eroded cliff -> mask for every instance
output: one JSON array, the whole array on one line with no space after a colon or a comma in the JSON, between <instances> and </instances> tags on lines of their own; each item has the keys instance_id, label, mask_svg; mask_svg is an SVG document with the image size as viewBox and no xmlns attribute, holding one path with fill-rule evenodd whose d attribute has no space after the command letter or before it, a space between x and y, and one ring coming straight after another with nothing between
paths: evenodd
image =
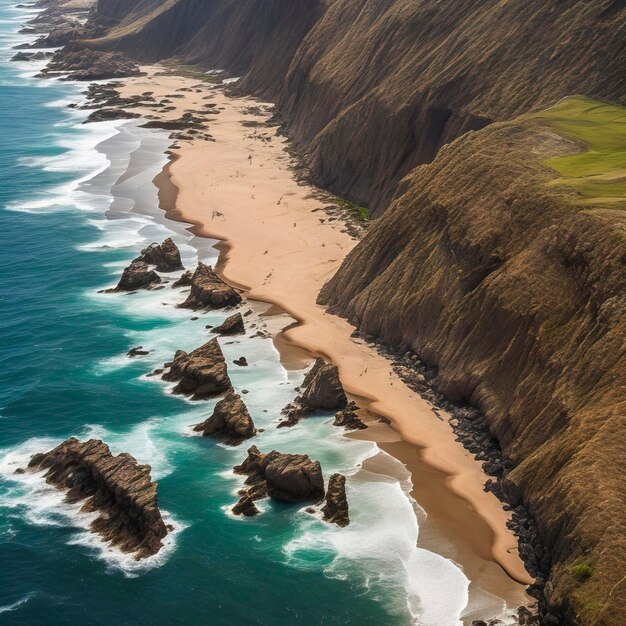
<instances>
[{"instance_id":1,"label":"eroded cliff","mask_svg":"<svg viewBox=\"0 0 626 626\"><path fill-rule=\"evenodd\" d=\"M402 183L403 192L351 253L336 276L325 287L319 299L334 312L348 317L364 332L392 346L408 347L437 369L436 384L450 399L481 407L510 467L503 484L513 504L524 503L536 518L543 543L550 547L552 565L545 591L545 610L566 616L567 623L619 625L625 622L623 564L626 560L626 531L623 514L626 495L623 478L626 371L626 205L620 177L626 136L607 157L611 165L602 173L590 166L593 180L602 174L605 196L587 196L543 162L574 154L579 165L588 155L576 132L566 133L561 129L598 127L591 131L613 143L604 121L626 119L626 109L575 98L539 116L527 116L468 134L441 149L433 163L419 167ZM598 164L595 156L586 165Z\"/></svg>"}]
</instances>

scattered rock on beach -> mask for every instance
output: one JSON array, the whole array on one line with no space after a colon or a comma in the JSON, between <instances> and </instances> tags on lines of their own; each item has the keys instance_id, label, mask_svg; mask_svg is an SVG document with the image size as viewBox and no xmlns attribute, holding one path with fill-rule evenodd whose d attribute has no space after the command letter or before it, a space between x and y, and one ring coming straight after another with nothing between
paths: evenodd
<instances>
[{"instance_id":1,"label":"scattered rock on beach","mask_svg":"<svg viewBox=\"0 0 626 626\"><path fill-rule=\"evenodd\" d=\"M106 292L134 291L142 289L149 289L160 283L161 279L155 271L149 268L145 262L135 260L125 269L117 286L112 289L106 290Z\"/></svg>"},{"instance_id":2,"label":"scattered rock on beach","mask_svg":"<svg viewBox=\"0 0 626 626\"><path fill-rule=\"evenodd\" d=\"M165 525L158 507L156 483L151 481L149 465L141 465L130 455L125 452L114 457L106 444L99 440L92 440L82 443L74 438L70 438L49 452L34 455L27 468L31 471L47 470L45 477L48 483L62 489L67 490L66 501L73 503L85 500L81 510L87 512L97 511L101 514L92 522L91 529L113 545L125 552L133 553L138 560L156 554L162 546L162 541L170 529Z\"/></svg>"},{"instance_id":3,"label":"scattered rock on beach","mask_svg":"<svg viewBox=\"0 0 626 626\"><path fill-rule=\"evenodd\" d=\"M330 477L324 506L322 510L324 518L327 522L336 524L342 528L350 524L349 514L349 510L345 487L346 479L343 475L336 473Z\"/></svg>"},{"instance_id":4,"label":"scattered rock on beach","mask_svg":"<svg viewBox=\"0 0 626 626\"><path fill-rule=\"evenodd\" d=\"M211 267L200 262L191 279L191 291L189 296L185 302L178 306L182 308L199 309L218 309L228 307L236 306L241 303L242 299L240 295L220 278L216 274Z\"/></svg>"},{"instance_id":5,"label":"scattered rock on beach","mask_svg":"<svg viewBox=\"0 0 626 626\"><path fill-rule=\"evenodd\" d=\"M135 261L142 261L150 265L156 266L156 270L160 272L169 272L178 271L184 269L181 260L179 249L171 238L166 238L162 244L153 243L141 252L140 256Z\"/></svg>"},{"instance_id":6,"label":"scattered rock on beach","mask_svg":"<svg viewBox=\"0 0 626 626\"><path fill-rule=\"evenodd\" d=\"M241 313L237 313L227 318L220 326L214 328L211 332L223 335L232 335L245 333L245 325Z\"/></svg>"},{"instance_id":7,"label":"scattered rock on beach","mask_svg":"<svg viewBox=\"0 0 626 626\"><path fill-rule=\"evenodd\" d=\"M239 395L230 390L224 399L217 403L212 415L204 422L195 426L194 431L201 432L203 437L213 437L223 439L228 445L238 445L243 441L252 437L256 434L255 426L246 406Z\"/></svg>"},{"instance_id":8,"label":"scattered rock on beach","mask_svg":"<svg viewBox=\"0 0 626 626\"><path fill-rule=\"evenodd\" d=\"M162 375L164 381L179 382L172 392L190 396L195 400L210 398L222 395L233 388L227 372L227 366L217 338L215 338L190 353L178 350L172 362L165 366L170 368Z\"/></svg>"},{"instance_id":9,"label":"scattered rock on beach","mask_svg":"<svg viewBox=\"0 0 626 626\"><path fill-rule=\"evenodd\" d=\"M333 424L339 427L343 427L349 430L358 430L367 429L368 427L359 417L357 413L359 409L358 405L354 402L350 402L344 409L337 410Z\"/></svg>"}]
</instances>

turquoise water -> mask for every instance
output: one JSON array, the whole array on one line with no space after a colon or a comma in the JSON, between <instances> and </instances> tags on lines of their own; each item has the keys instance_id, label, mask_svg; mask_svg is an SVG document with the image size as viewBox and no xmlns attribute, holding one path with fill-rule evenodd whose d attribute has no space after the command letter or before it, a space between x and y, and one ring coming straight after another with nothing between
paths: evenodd
<instances>
[{"instance_id":1,"label":"turquoise water","mask_svg":"<svg viewBox=\"0 0 626 626\"><path fill-rule=\"evenodd\" d=\"M244 354L252 366L230 369L235 388L250 390L245 399L257 425L267 430L253 442L263 450L307 453L321 461L326 478L335 470L347 474L352 523L348 529L333 528L298 508L264 501L260 517L243 521L229 515L241 480L229 470L245 456L245 447L231 448L191 435L189 426L208 417L215 402L193 403L168 394L167 386L144 375L170 358L176 349L193 349L210 337L204 325L220 323L226 315L217 312L192 320L190 313L173 308L185 295L172 289L128 296L97 293L115 282L121 270L145 244L172 235L181 248L186 266L193 267L199 258L214 263L217 254L210 242L194 239L182 225L163 221L151 179L163 166L168 137L138 128L137 122L82 125L83 116L65 106L81 99L80 85L31 78L37 66L8 63L25 11L0 0L0 295L0 587L0 624L355 624L398 625L416 623L435 626L456 625L467 598L467 581L455 564L415 546L418 531L415 505L406 496L411 484L359 469L364 459L378 454L394 474L403 469L369 443L346 440L329 415L307 420L294 429L275 430L280 408L291 400L304 372L285 372L270 339L246 338L222 346L229 361ZM33 453L49 449L69 436L102 438L116 452L127 451L152 467L164 515L176 528L158 556L138 563L107 546L86 530L89 521L38 476L14 476ZM141 344L151 351L147 358L130 360L124 356L130 347Z\"/></svg>"}]
</instances>

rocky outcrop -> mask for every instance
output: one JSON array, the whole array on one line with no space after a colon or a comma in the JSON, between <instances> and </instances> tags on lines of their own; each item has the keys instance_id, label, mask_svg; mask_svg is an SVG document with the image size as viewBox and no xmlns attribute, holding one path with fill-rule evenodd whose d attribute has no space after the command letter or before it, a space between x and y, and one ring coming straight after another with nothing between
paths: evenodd
<instances>
[{"instance_id":1,"label":"rocky outcrop","mask_svg":"<svg viewBox=\"0 0 626 626\"><path fill-rule=\"evenodd\" d=\"M241 313L237 313L227 318L221 325L214 328L211 332L222 335L233 335L245 333L245 325Z\"/></svg>"},{"instance_id":2,"label":"rocky outcrop","mask_svg":"<svg viewBox=\"0 0 626 626\"><path fill-rule=\"evenodd\" d=\"M175 281L172 286L174 288L190 286L192 283L192 277L193 275L191 271L185 271L180 278Z\"/></svg>"},{"instance_id":3,"label":"rocky outcrop","mask_svg":"<svg viewBox=\"0 0 626 626\"><path fill-rule=\"evenodd\" d=\"M142 261L150 265L156 266L156 270L160 272L172 272L184 269L181 260L179 249L171 238L166 238L162 244L153 243L141 252L140 256L134 261Z\"/></svg>"},{"instance_id":4,"label":"rocky outcrop","mask_svg":"<svg viewBox=\"0 0 626 626\"><path fill-rule=\"evenodd\" d=\"M143 261L133 261L130 266L124 269L122 276L118 284L115 288L107 290L107 292L119 292L123 291L128 292L144 289L150 289L162 282L158 274L153 270Z\"/></svg>"},{"instance_id":5,"label":"rocky outcrop","mask_svg":"<svg viewBox=\"0 0 626 626\"><path fill-rule=\"evenodd\" d=\"M143 349L143 346L137 346L132 348L128 351L127 355L129 358L133 358L139 356L147 356L149 353L149 351Z\"/></svg>"},{"instance_id":6,"label":"rocky outcrop","mask_svg":"<svg viewBox=\"0 0 626 626\"><path fill-rule=\"evenodd\" d=\"M211 398L221 395L231 390L232 386L227 371L227 367L224 357L217 339L215 338L190 353L179 350L171 363L166 364L167 370L162 376L163 380L170 382L179 382L172 392L190 396L195 400Z\"/></svg>"},{"instance_id":7,"label":"rocky outcrop","mask_svg":"<svg viewBox=\"0 0 626 626\"><path fill-rule=\"evenodd\" d=\"M580 145L556 133L552 124L538 116L501 124L465 136L442 149L433 163L416 169L385 216L375 222L322 292L319 301L356 324L363 335L404 351L411 349L434 372L434 385L455 403L478 407L502 454L494 462L521 533L536 543L536 561L545 568L533 593L540 595L544 615L562 615L562 622L613 626L624 622L624 608L617 600L624 573L616 564L625 561L624 485L615 478L623 472L623 395L626 358L622 343L626 332L626 247L624 237L626 214L604 198L582 204L578 195L557 186L556 173L543 160L580 151ZM587 566L592 575L582 581L577 573Z\"/></svg>"},{"instance_id":8,"label":"rocky outcrop","mask_svg":"<svg viewBox=\"0 0 626 626\"><path fill-rule=\"evenodd\" d=\"M69 46L55 53L47 67L42 71L41 75L45 76L53 74L67 74L67 80L87 81L100 80L133 76L142 74L139 68L132 60L120 53L114 53L90 50L81 47Z\"/></svg>"},{"instance_id":9,"label":"rocky outcrop","mask_svg":"<svg viewBox=\"0 0 626 626\"><path fill-rule=\"evenodd\" d=\"M278 424L278 428L294 426L304 417L315 410L322 410L326 411L344 408L347 404L347 399L340 381L337 367L333 364L326 364L323 359L317 358L313 366L306 375L300 389L300 395L282 411L287 418Z\"/></svg>"},{"instance_id":10,"label":"rocky outcrop","mask_svg":"<svg viewBox=\"0 0 626 626\"><path fill-rule=\"evenodd\" d=\"M343 475L336 473L330 476L325 501L322 511L325 521L336 524L342 528L350 524L349 509L345 487L346 479Z\"/></svg>"},{"instance_id":11,"label":"rocky outcrop","mask_svg":"<svg viewBox=\"0 0 626 626\"><path fill-rule=\"evenodd\" d=\"M237 445L256 434L255 426L246 406L239 395L230 390L224 399L218 402L210 418L194 427L194 431L201 432L203 437L212 437L223 439L228 445Z\"/></svg>"},{"instance_id":12,"label":"rocky outcrop","mask_svg":"<svg viewBox=\"0 0 626 626\"><path fill-rule=\"evenodd\" d=\"M239 493L242 497L237 506L238 510L249 509L248 499L258 500L268 496L280 501L290 503L297 503L310 501L315 502L321 501L325 494L323 476L319 462L311 460L307 455L289 454L283 454L275 451L265 454L261 453L255 445L248 450L248 455L242 464L234 468L235 473L247 475L246 483L247 487Z\"/></svg>"},{"instance_id":13,"label":"rocky outcrop","mask_svg":"<svg viewBox=\"0 0 626 626\"><path fill-rule=\"evenodd\" d=\"M236 306L241 303L242 299L240 295L217 276L211 267L200 262L191 279L191 290L189 296L186 301L179 306L182 308L188 308L196 310L201 309L218 309Z\"/></svg>"},{"instance_id":14,"label":"rocky outcrop","mask_svg":"<svg viewBox=\"0 0 626 626\"><path fill-rule=\"evenodd\" d=\"M72 503L85 501L81 510L88 512L96 511L100 514L91 524L92 530L124 552L133 553L137 560L156 554L162 547L162 541L171 529L165 525L158 507L157 484L151 481L149 465L139 465L131 455L124 453L113 456L106 444L98 440L92 440L82 443L73 437L48 452L34 455L28 466L29 471L45 471L46 482L67 491L66 500Z\"/></svg>"},{"instance_id":15,"label":"rocky outcrop","mask_svg":"<svg viewBox=\"0 0 626 626\"><path fill-rule=\"evenodd\" d=\"M358 415L359 408L355 402L351 402L343 409L337 410L333 424L339 427L343 427L349 430L361 430L369 428L360 418Z\"/></svg>"}]
</instances>

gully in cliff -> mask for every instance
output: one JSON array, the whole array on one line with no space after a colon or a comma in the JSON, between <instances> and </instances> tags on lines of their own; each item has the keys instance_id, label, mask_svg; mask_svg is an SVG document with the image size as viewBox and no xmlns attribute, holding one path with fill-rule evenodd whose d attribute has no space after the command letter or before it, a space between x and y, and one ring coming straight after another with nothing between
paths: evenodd
<instances>
[{"instance_id":1,"label":"gully in cliff","mask_svg":"<svg viewBox=\"0 0 626 626\"><path fill-rule=\"evenodd\" d=\"M91 524L92 531L99 534L107 541L124 552L132 553L138 560L154 555L162 548L164 539L172 527L165 524L158 507L157 484L150 479L150 465L141 465L130 455L125 452L114 457L106 444L99 440L92 440L82 443L74 438L70 438L52 450L45 453L33 455L26 470L33 472L45 471L46 482L67 491L66 501L72 503L84 501L81 510L85 512L97 511L99 515Z\"/></svg>"}]
</instances>

